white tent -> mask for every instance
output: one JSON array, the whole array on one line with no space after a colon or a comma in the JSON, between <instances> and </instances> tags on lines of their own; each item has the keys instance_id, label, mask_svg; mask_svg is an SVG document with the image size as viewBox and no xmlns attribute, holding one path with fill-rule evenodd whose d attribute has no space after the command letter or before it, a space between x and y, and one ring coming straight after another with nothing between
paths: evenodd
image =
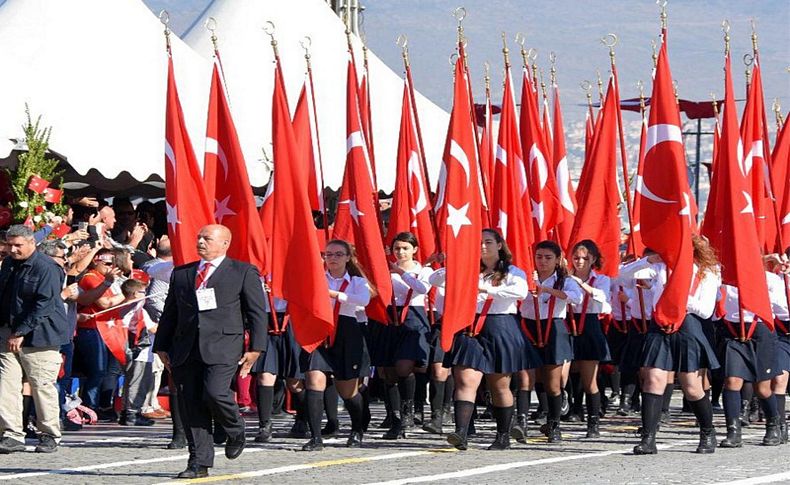
<instances>
[{"instance_id":1,"label":"white tent","mask_svg":"<svg viewBox=\"0 0 790 485\"><path fill-rule=\"evenodd\" d=\"M253 185L259 185L266 175L263 170L254 170L252 162L262 158L262 148L271 156L271 101L273 85L273 54L268 35L262 30L267 21L273 22L284 72L289 101L293 110L303 83L305 70L304 52L299 41L308 35L312 42L311 51L321 147L324 161L325 185L336 188L341 184L346 152L345 86L348 54L344 24L322 0L257 1L247 0L214 0L184 36L184 40L207 59L212 59L213 51L205 21L212 16L216 21L216 30L231 106ZM379 188L386 191L393 189L401 107L402 78L390 69L373 53L369 53L373 133ZM418 93L417 102L432 183L436 184L449 115ZM362 69L362 45L355 37L354 42L358 69ZM196 151L201 152L196 141Z\"/></svg>"},{"instance_id":2,"label":"white tent","mask_svg":"<svg viewBox=\"0 0 790 485\"><path fill-rule=\"evenodd\" d=\"M63 155L82 180L102 190L117 190L147 180L160 187L164 167L163 156L167 63L163 26L141 0L7 0L0 8L0 62L5 74L0 85L0 140L21 138L25 104L29 104L32 115L43 115L42 126L52 126L51 149ZM200 149L205 133L205 113L211 63L196 54L175 35L171 35L174 61L182 104L193 141ZM0 156L8 156L7 148Z\"/></svg>"}]
</instances>

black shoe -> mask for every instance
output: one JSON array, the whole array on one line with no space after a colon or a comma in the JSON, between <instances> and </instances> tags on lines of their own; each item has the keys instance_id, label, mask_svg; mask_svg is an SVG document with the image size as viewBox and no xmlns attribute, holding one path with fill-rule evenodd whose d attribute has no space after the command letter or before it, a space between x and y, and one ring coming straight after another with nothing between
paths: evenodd
<instances>
[{"instance_id":1,"label":"black shoe","mask_svg":"<svg viewBox=\"0 0 790 485\"><path fill-rule=\"evenodd\" d=\"M121 415L118 421L120 425L127 426L152 426L156 423L153 419L147 418L138 413L125 413Z\"/></svg>"},{"instance_id":2,"label":"black shoe","mask_svg":"<svg viewBox=\"0 0 790 485\"><path fill-rule=\"evenodd\" d=\"M382 437L382 439L389 440L396 440L400 438L405 438L405 430L401 420L395 416L392 421L392 426L386 431Z\"/></svg>"},{"instance_id":3,"label":"black shoe","mask_svg":"<svg viewBox=\"0 0 790 485\"><path fill-rule=\"evenodd\" d=\"M172 450L185 448L187 444L186 437L178 435L180 436L174 436L171 440L166 446L166 449Z\"/></svg>"},{"instance_id":4,"label":"black shoe","mask_svg":"<svg viewBox=\"0 0 790 485\"><path fill-rule=\"evenodd\" d=\"M587 423L587 427L586 438L600 438L599 423L599 417L595 416L589 416Z\"/></svg>"},{"instance_id":5,"label":"black shoe","mask_svg":"<svg viewBox=\"0 0 790 485\"><path fill-rule=\"evenodd\" d=\"M765 446L777 446L781 444L782 440L779 424L780 420L778 415L770 418L766 419L766 431L762 443Z\"/></svg>"},{"instance_id":6,"label":"black shoe","mask_svg":"<svg viewBox=\"0 0 790 485\"><path fill-rule=\"evenodd\" d=\"M57 451L58 447L57 443L53 437L47 434L42 433L39 437L39 442L35 449L35 452L40 453L52 453Z\"/></svg>"},{"instance_id":7,"label":"black shoe","mask_svg":"<svg viewBox=\"0 0 790 485\"><path fill-rule=\"evenodd\" d=\"M454 415L453 411L452 406L449 402L443 406L442 411L446 424L454 424Z\"/></svg>"},{"instance_id":8,"label":"black shoe","mask_svg":"<svg viewBox=\"0 0 790 485\"><path fill-rule=\"evenodd\" d=\"M510 449L511 445L510 440L510 435L507 433L497 433L495 441L488 447L488 450L503 450Z\"/></svg>"},{"instance_id":9,"label":"black shoe","mask_svg":"<svg viewBox=\"0 0 790 485\"><path fill-rule=\"evenodd\" d=\"M270 420L261 426L258 433L254 439L255 442L262 443L267 443L271 440L272 434L272 424Z\"/></svg>"},{"instance_id":10,"label":"black shoe","mask_svg":"<svg viewBox=\"0 0 790 485\"><path fill-rule=\"evenodd\" d=\"M20 452L25 451L25 444L9 437L4 437L0 439L0 454L9 454L15 452Z\"/></svg>"},{"instance_id":11,"label":"black shoe","mask_svg":"<svg viewBox=\"0 0 790 485\"><path fill-rule=\"evenodd\" d=\"M452 433L447 436L447 442L459 450L467 450L468 448L467 434L456 431Z\"/></svg>"},{"instance_id":12,"label":"black shoe","mask_svg":"<svg viewBox=\"0 0 790 485\"><path fill-rule=\"evenodd\" d=\"M311 437L308 429L308 425L305 420L300 419L296 419L289 432L288 435L289 438L305 439Z\"/></svg>"},{"instance_id":13,"label":"black shoe","mask_svg":"<svg viewBox=\"0 0 790 485\"><path fill-rule=\"evenodd\" d=\"M394 413L389 413L387 414L386 414L385 418L378 426L379 429L388 429L392 427L392 423L394 419L395 418Z\"/></svg>"},{"instance_id":14,"label":"black shoe","mask_svg":"<svg viewBox=\"0 0 790 485\"><path fill-rule=\"evenodd\" d=\"M634 447L633 452L636 455L648 455L657 454L656 439L656 432L642 432L642 439L640 443Z\"/></svg>"},{"instance_id":15,"label":"black shoe","mask_svg":"<svg viewBox=\"0 0 790 485\"><path fill-rule=\"evenodd\" d=\"M414 422L415 426L422 426L424 423L424 409L422 406L418 407L415 406L414 415Z\"/></svg>"},{"instance_id":16,"label":"black shoe","mask_svg":"<svg viewBox=\"0 0 790 485\"><path fill-rule=\"evenodd\" d=\"M544 433L547 437L549 443L558 443L563 441L558 421L547 421L545 428L541 428Z\"/></svg>"},{"instance_id":17,"label":"black shoe","mask_svg":"<svg viewBox=\"0 0 790 485\"><path fill-rule=\"evenodd\" d=\"M740 419L742 427L748 427L751 423L750 419L749 406L749 400L741 400L741 412Z\"/></svg>"},{"instance_id":18,"label":"black shoe","mask_svg":"<svg viewBox=\"0 0 790 485\"><path fill-rule=\"evenodd\" d=\"M623 395L621 398L621 402L616 414L619 416L632 416L634 413L632 407L632 400L630 396Z\"/></svg>"},{"instance_id":19,"label":"black shoe","mask_svg":"<svg viewBox=\"0 0 790 485\"><path fill-rule=\"evenodd\" d=\"M700 439L699 444L696 450L696 453L701 454L710 454L714 453L717 443L715 429L711 428L709 429L700 429Z\"/></svg>"},{"instance_id":20,"label":"black shoe","mask_svg":"<svg viewBox=\"0 0 790 485\"><path fill-rule=\"evenodd\" d=\"M105 410L101 410L101 409L97 411L97 422L102 423L114 423L118 421L119 417L117 413L113 409Z\"/></svg>"},{"instance_id":21,"label":"black shoe","mask_svg":"<svg viewBox=\"0 0 790 485\"><path fill-rule=\"evenodd\" d=\"M534 411L529 415L529 419L532 421L539 422L543 422L545 421L547 417L547 413L546 411L539 408L538 409Z\"/></svg>"},{"instance_id":22,"label":"black shoe","mask_svg":"<svg viewBox=\"0 0 790 485\"><path fill-rule=\"evenodd\" d=\"M442 424L443 426L443 414L441 409L437 411L432 413L431 419L428 423L423 424L422 429L427 432L440 435L443 433Z\"/></svg>"},{"instance_id":23,"label":"black shoe","mask_svg":"<svg viewBox=\"0 0 790 485\"><path fill-rule=\"evenodd\" d=\"M219 424L215 423L215 427L213 433L213 440L214 444L219 445L224 444L228 438L227 434L223 428Z\"/></svg>"},{"instance_id":24,"label":"black shoe","mask_svg":"<svg viewBox=\"0 0 790 485\"><path fill-rule=\"evenodd\" d=\"M302 446L302 451L322 451L324 447L323 442L321 438L312 438Z\"/></svg>"},{"instance_id":25,"label":"black shoe","mask_svg":"<svg viewBox=\"0 0 790 485\"><path fill-rule=\"evenodd\" d=\"M241 455L246 444L246 439L243 430L238 436L234 437L229 436L226 442L225 449L225 454L227 458L232 460L237 458Z\"/></svg>"},{"instance_id":26,"label":"black shoe","mask_svg":"<svg viewBox=\"0 0 790 485\"><path fill-rule=\"evenodd\" d=\"M785 420L783 416L780 416L780 425L779 423L780 429L781 443L783 444L787 444L788 442L788 430L786 418Z\"/></svg>"},{"instance_id":27,"label":"black shoe","mask_svg":"<svg viewBox=\"0 0 790 485\"><path fill-rule=\"evenodd\" d=\"M332 438L336 437L339 430L339 421L335 420L329 420L321 431L322 438Z\"/></svg>"},{"instance_id":28,"label":"black shoe","mask_svg":"<svg viewBox=\"0 0 790 485\"><path fill-rule=\"evenodd\" d=\"M520 414L516 416L516 421L510 431L510 436L518 442L526 445L527 429L528 425L527 422L527 418L525 414Z\"/></svg>"},{"instance_id":29,"label":"black shoe","mask_svg":"<svg viewBox=\"0 0 790 485\"><path fill-rule=\"evenodd\" d=\"M742 447L742 429L741 431L742 424L740 418L735 418L727 421L727 437L720 442L719 446L723 448L738 448Z\"/></svg>"},{"instance_id":30,"label":"black shoe","mask_svg":"<svg viewBox=\"0 0 790 485\"><path fill-rule=\"evenodd\" d=\"M191 464L183 471L178 474L176 478L183 479L192 479L203 478L208 477L208 468L203 466Z\"/></svg>"},{"instance_id":31,"label":"black shoe","mask_svg":"<svg viewBox=\"0 0 790 485\"><path fill-rule=\"evenodd\" d=\"M474 420L471 420L469 424L466 437L470 437L478 435L477 434Z\"/></svg>"},{"instance_id":32,"label":"black shoe","mask_svg":"<svg viewBox=\"0 0 790 485\"><path fill-rule=\"evenodd\" d=\"M355 448L362 446L363 436L363 432L356 432L352 431L352 432L348 439L346 443L346 447Z\"/></svg>"},{"instance_id":33,"label":"black shoe","mask_svg":"<svg viewBox=\"0 0 790 485\"><path fill-rule=\"evenodd\" d=\"M83 429L83 426L68 419L65 420L61 422L61 429L64 431L79 431Z\"/></svg>"},{"instance_id":34,"label":"black shoe","mask_svg":"<svg viewBox=\"0 0 790 485\"><path fill-rule=\"evenodd\" d=\"M567 391L564 388L561 393L562 400L561 403L560 415L562 416L568 414L570 411L570 404Z\"/></svg>"},{"instance_id":35,"label":"black shoe","mask_svg":"<svg viewBox=\"0 0 790 485\"><path fill-rule=\"evenodd\" d=\"M665 411L662 411L659 422L662 424L669 424L671 420L671 414L669 410Z\"/></svg>"},{"instance_id":36,"label":"black shoe","mask_svg":"<svg viewBox=\"0 0 790 485\"><path fill-rule=\"evenodd\" d=\"M415 427L414 400L407 400L402 403L401 408L401 414L400 418L404 429L412 429Z\"/></svg>"}]
</instances>

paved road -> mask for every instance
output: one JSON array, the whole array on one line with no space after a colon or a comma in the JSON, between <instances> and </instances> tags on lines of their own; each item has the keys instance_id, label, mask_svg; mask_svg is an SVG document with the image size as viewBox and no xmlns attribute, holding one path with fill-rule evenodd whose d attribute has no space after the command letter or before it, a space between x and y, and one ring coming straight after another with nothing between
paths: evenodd
<instances>
[{"instance_id":1,"label":"paved road","mask_svg":"<svg viewBox=\"0 0 790 485\"><path fill-rule=\"evenodd\" d=\"M391 442L379 440L380 432L370 434L363 448L351 450L344 447L345 437L329 440L324 452L308 453L297 451L304 441L284 438L291 423L291 416L276 417L274 443L263 445L251 443L239 459L231 462L225 459L221 448L217 448L217 462L209 478L194 482L279 483L307 483L311 482L369 484L439 483L443 484L518 483L572 484L607 483L790 483L790 445L768 448L759 445L763 432L762 425L745 428L745 446L738 450L718 450L714 455L700 456L692 453L698 440L693 417L681 414L675 406L672 425L662 428L659 438L660 452L655 456L631 456L638 418L605 417L601 439L585 440L583 425L564 425L565 440L561 445L548 444L534 426L527 445L515 444L512 450L495 452L483 449L493 440L495 425L491 422L481 422L470 450L462 453L449 448L441 438L420 432L409 433L408 439ZM171 478L184 468L187 456L185 450L163 450L169 439L169 422L161 422L151 428L130 428L113 425L96 425L77 433L67 433L60 451L49 456L30 452L0 457L0 482L45 484L54 483L133 484L178 483ZM382 408L374 406L374 425L380 420ZM248 420L249 435L254 434L257 423ZM723 415L717 414L716 425L723 431Z\"/></svg>"}]
</instances>

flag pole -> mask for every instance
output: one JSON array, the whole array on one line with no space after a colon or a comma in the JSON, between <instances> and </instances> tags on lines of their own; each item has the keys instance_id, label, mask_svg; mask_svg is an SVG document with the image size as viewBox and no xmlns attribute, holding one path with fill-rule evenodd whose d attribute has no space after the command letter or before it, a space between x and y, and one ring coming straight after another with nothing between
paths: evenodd
<instances>
[{"instance_id":1,"label":"flag pole","mask_svg":"<svg viewBox=\"0 0 790 485\"><path fill-rule=\"evenodd\" d=\"M616 100L620 146L620 150L626 205L626 209L629 226L630 234L634 234L634 226L632 214L633 209L628 178L629 175L623 123L622 111L620 105L619 83L618 78L615 60L615 52L614 47L618 44L618 39L615 34L611 33L601 39L602 43L609 48L609 54L612 74L613 76ZM629 244L631 252L634 253L635 249L633 238L629 238Z\"/></svg>"},{"instance_id":2,"label":"flag pole","mask_svg":"<svg viewBox=\"0 0 790 485\"><path fill-rule=\"evenodd\" d=\"M367 88L365 92L365 99L359 102L364 102L367 110L367 118L364 120L368 130L366 140L368 143L370 160L373 168L374 182L376 186L376 190L378 193L378 188L376 167L374 149L373 126L372 120L371 99L370 93L372 86L370 73L368 65L368 49L364 41L362 45L363 53L363 69L367 83Z\"/></svg>"},{"instance_id":3,"label":"flag pole","mask_svg":"<svg viewBox=\"0 0 790 485\"><path fill-rule=\"evenodd\" d=\"M158 18L164 27L164 33L166 41L166 50L169 57L172 57L170 35L171 31L169 27L170 18L167 10L163 9L159 12Z\"/></svg>"},{"instance_id":4,"label":"flag pole","mask_svg":"<svg viewBox=\"0 0 790 485\"><path fill-rule=\"evenodd\" d=\"M317 113L317 108L315 100L313 76L310 49L312 40L307 36L300 41L301 46L305 52L304 56L306 64L307 75L310 88L310 92L312 108L313 125L315 129L318 154L321 200L322 223L326 241L330 241L328 222L328 213L324 190L325 184L319 128Z\"/></svg>"}]
</instances>

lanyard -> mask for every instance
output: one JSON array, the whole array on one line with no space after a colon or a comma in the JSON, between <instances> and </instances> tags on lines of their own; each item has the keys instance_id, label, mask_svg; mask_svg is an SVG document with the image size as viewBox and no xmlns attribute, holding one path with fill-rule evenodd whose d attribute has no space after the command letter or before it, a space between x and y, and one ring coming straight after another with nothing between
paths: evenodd
<instances>
[{"instance_id":1,"label":"lanyard","mask_svg":"<svg viewBox=\"0 0 790 485\"><path fill-rule=\"evenodd\" d=\"M334 339L336 334L338 323L341 304L340 299L336 297L335 302L333 309L333 318L335 327L335 331L329 336L326 345L328 348L334 344ZM343 293L347 288L349 284L349 280L344 280L339 289L337 293Z\"/></svg>"},{"instance_id":2,"label":"lanyard","mask_svg":"<svg viewBox=\"0 0 790 485\"><path fill-rule=\"evenodd\" d=\"M569 312L569 317L571 324L571 334L574 336L578 336L583 333L586 320L586 316L589 304L590 298L590 294L585 291L585 294L582 305L580 317L580 321L578 327L573 312ZM590 286L594 285L595 279L596 281L596 276L591 277L588 283Z\"/></svg>"},{"instance_id":3,"label":"lanyard","mask_svg":"<svg viewBox=\"0 0 790 485\"><path fill-rule=\"evenodd\" d=\"M537 337L533 335L526 324L526 320L522 317L521 326L523 331L531 343L535 346L539 348L545 347L549 342L553 319L553 316L556 303L556 296L551 296L548 303L548 310L545 327L543 327L542 319L540 319L540 315L536 315L536 329Z\"/></svg>"},{"instance_id":4,"label":"lanyard","mask_svg":"<svg viewBox=\"0 0 790 485\"><path fill-rule=\"evenodd\" d=\"M484 303L481 311L476 317L474 323L470 327L470 332L469 336L474 337L478 335L481 331L485 321L487 315L493 302L493 297L488 296Z\"/></svg>"}]
</instances>

